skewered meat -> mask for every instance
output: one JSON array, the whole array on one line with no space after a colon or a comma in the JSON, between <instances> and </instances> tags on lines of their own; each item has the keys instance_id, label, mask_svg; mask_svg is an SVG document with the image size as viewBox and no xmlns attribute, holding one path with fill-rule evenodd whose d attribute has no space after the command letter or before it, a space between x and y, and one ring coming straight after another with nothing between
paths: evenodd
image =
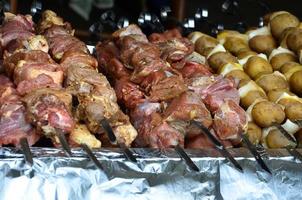
<instances>
[{"instance_id":1,"label":"skewered meat","mask_svg":"<svg viewBox=\"0 0 302 200\"><path fill-rule=\"evenodd\" d=\"M144 102L145 100L144 93L140 90L139 86L133 83L128 79L127 78L123 78L116 81L115 82L115 93L116 91L118 101L125 105L126 107L130 109L134 109L138 104Z\"/></svg>"},{"instance_id":2,"label":"skewered meat","mask_svg":"<svg viewBox=\"0 0 302 200\"><path fill-rule=\"evenodd\" d=\"M219 138L223 140L229 139L232 140L240 140L240 134L246 132L247 126L248 121L247 120L245 112L238 104L231 100L226 100L225 102L220 105L218 110L216 110L214 118L214 122L213 126Z\"/></svg>"},{"instance_id":3,"label":"skewered meat","mask_svg":"<svg viewBox=\"0 0 302 200\"><path fill-rule=\"evenodd\" d=\"M77 99L79 103L77 106L75 114L78 121L84 121L90 131L94 133L102 134L101 138L105 141L104 131L100 125L101 120L106 119L112 127L118 140L129 146L138 134L129 121L129 118L120 109L117 103L116 104L117 99L115 94L109 83L105 77L97 72L98 62L93 57L89 55L85 44L76 38L72 36L71 27L66 25L56 14L51 11L45 11L43 15L40 29L44 34L49 44L51 54L55 59L59 60L65 75L65 86Z\"/></svg>"},{"instance_id":4,"label":"skewered meat","mask_svg":"<svg viewBox=\"0 0 302 200\"><path fill-rule=\"evenodd\" d=\"M40 89L32 92L26 95L22 100L25 104L27 108L27 118L32 122L48 136L53 137L57 131L57 129L63 131L64 133L68 133L72 131L75 125L69 109L70 103L66 104L64 102L71 102L71 95L61 90L47 89ZM64 97L64 101L60 99Z\"/></svg>"},{"instance_id":5,"label":"skewered meat","mask_svg":"<svg viewBox=\"0 0 302 200\"><path fill-rule=\"evenodd\" d=\"M0 100L0 146L10 144L17 146L19 145L19 140L24 137L28 139L29 145L34 145L40 137L29 123L25 120L25 108L20 100L20 98L17 93L9 79L0 74L0 95L1 93Z\"/></svg>"},{"instance_id":6,"label":"skewered meat","mask_svg":"<svg viewBox=\"0 0 302 200\"><path fill-rule=\"evenodd\" d=\"M174 146L178 144L183 145L184 143L184 135L175 129L171 127L168 123L164 121L160 114L161 107L159 103L144 102L144 103L140 104L134 109L131 112L131 119L133 122L134 126L139 132L138 136L135 142L135 144L141 147L146 147L161 148L170 147Z\"/></svg>"},{"instance_id":7,"label":"skewered meat","mask_svg":"<svg viewBox=\"0 0 302 200\"><path fill-rule=\"evenodd\" d=\"M65 52L70 51L80 51L85 53L89 52L85 44L81 41L69 34L69 32L61 26L52 26L52 27L46 30L45 36L47 39L49 46L51 55L55 58L55 59L60 60Z\"/></svg>"},{"instance_id":8,"label":"skewered meat","mask_svg":"<svg viewBox=\"0 0 302 200\"><path fill-rule=\"evenodd\" d=\"M5 20L5 22L0 29L0 41L2 48L4 48L11 42L17 39L26 39L34 35L33 33L34 31L34 25L30 15L17 15Z\"/></svg>"},{"instance_id":9,"label":"skewered meat","mask_svg":"<svg viewBox=\"0 0 302 200\"><path fill-rule=\"evenodd\" d=\"M194 120L202 122L204 126L209 127L212 123L212 119L211 114L207 109L198 94L191 92L185 92L178 97L172 100L172 101L168 106L164 112L163 115L166 121L170 122L179 120L182 121L187 121Z\"/></svg>"}]
</instances>

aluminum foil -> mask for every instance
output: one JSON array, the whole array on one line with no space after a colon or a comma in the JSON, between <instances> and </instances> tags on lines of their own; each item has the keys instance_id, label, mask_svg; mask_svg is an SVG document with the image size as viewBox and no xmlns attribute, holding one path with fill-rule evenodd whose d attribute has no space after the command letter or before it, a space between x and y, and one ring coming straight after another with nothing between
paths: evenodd
<instances>
[{"instance_id":1,"label":"aluminum foil","mask_svg":"<svg viewBox=\"0 0 302 200\"><path fill-rule=\"evenodd\" d=\"M66 157L62 150L53 148L32 148L34 159L34 164L31 168L24 161L21 151L14 148L0 148L0 199L57 199L61 200L90 199L106 200L125 199L157 199L179 199L183 200L198 199L302 199L302 163L289 156L286 150L279 150L269 151L268 157L265 161L274 174L268 174L259 167L250 153L244 148L229 150L244 169L243 173L238 171L214 149L200 150L186 150L192 159L200 169L200 172L190 171L184 162L173 149L162 150L154 149L132 149L138 157L138 164L127 161L119 149L102 149L94 151L104 170L97 169L81 149L73 149L73 157Z\"/></svg>"}]
</instances>

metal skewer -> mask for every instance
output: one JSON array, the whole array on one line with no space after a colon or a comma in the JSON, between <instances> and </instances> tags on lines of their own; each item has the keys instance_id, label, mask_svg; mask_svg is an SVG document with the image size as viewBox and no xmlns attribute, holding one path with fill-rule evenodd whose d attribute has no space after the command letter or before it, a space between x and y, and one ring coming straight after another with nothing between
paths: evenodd
<instances>
[{"instance_id":1,"label":"metal skewer","mask_svg":"<svg viewBox=\"0 0 302 200\"><path fill-rule=\"evenodd\" d=\"M68 156L72 156L72 153L69 145L66 139L65 135L60 129L56 129L56 133L55 134L58 138L62 147L64 151Z\"/></svg>"},{"instance_id":2,"label":"metal skewer","mask_svg":"<svg viewBox=\"0 0 302 200\"><path fill-rule=\"evenodd\" d=\"M174 148L177 153L178 153L181 158L183 158L188 167L192 170L199 172L200 170L188 155L183 148L179 145L176 145L178 146L174 146L176 147Z\"/></svg>"},{"instance_id":3,"label":"metal skewer","mask_svg":"<svg viewBox=\"0 0 302 200\"><path fill-rule=\"evenodd\" d=\"M82 149L86 152L91 161L95 164L95 166L101 170L104 170L101 164L93 153L91 149L85 144L82 143L81 145Z\"/></svg>"},{"instance_id":4,"label":"metal skewer","mask_svg":"<svg viewBox=\"0 0 302 200\"><path fill-rule=\"evenodd\" d=\"M33 164L33 158L28 142L27 138L23 137L25 138L21 138L20 141L21 148L24 155L24 158L27 164L29 164L31 167Z\"/></svg>"},{"instance_id":5,"label":"metal skewer","mask_svg":"<svg viewBox=\"0 0 302 200\"><path fill-rule=\"evenodd\" d=\"M295 143L296 143L295 137L294 139L293 136L288 133L280 124L274 123L273 126L275 126L286 138L287 139L292 142Z\"/></svg>"},{"instance_id":6,"label":"metal skewer","mask_svg":"<svg viewBox=\"0 0 302 200\"><path fill-rule=\"evenodd\" d=\"M243 141L246 145L249 150L253 155L257 162L261 167L263 169L269 173L270 174L272 174L270 170L266 164L263 160L261 156L258 152L256 148L250 141L247 135L246 134L242 134L242 137Z\"/></svg>"},{"instance_id":7,"label":"metal skewer","mask_svg":"<svg viewBox=\"0 0 302 200\"><path fill-rule=\"evenodd\" d=\"M286 149L289 153L291 155L296 159L299 159L302 163L302 156L296 149L289 146L284 147L286 148ZM280 125L278 124L279 125L275 125L278 129L287 139L296 144L297 141ZM300 128L302 124L301 125L301 120L298 120L293 122L296 123Z\"/></svg>"},{"instance_id":8,"label":"metal skewer","mask_svg":"<svg viewBox=\"0 0 302 200\"><path fill-rule=\"evenodd\" d=\"M107 120L108 119L102 119L100 123L103 128L108 136L109 139L112 144L118 144L121 149L123 152L126 158L131 161L137 163L137 160L135 156L134 156L132 151L122 142L118 142L114 133L112 129L112 128Z\"/></svg>"},{"instance_id":9,"label":"metal skewer","mask_svg":"<svg viewBox=\"0 0 302 200\"><path fill-rule=\"evenodd\" d=\"M191 123L198 127L202 130L215 146L223 156L227 158L240 172L243 172L243 170L239 163L235 160L233 156L227 151L220 141L216 139L208 129L202 123L192 120Z\"/></svg>"}]
</instances>

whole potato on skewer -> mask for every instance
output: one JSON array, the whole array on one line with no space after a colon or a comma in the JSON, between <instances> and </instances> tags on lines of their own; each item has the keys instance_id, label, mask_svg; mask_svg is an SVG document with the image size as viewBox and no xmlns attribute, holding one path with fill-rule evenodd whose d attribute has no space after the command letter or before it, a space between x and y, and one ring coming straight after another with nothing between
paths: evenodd
<instances>
[{"instance_id":1,"label":"whole potato on skewer","mask_svg":"<svg viewBox=\"0 0 302 200\"><path fill-rule=\"evenodd\" d=\"M293 15L287 12L281 11L280 12L276 12L271 15L269 25L273 36L278 39L280 38L282 33L286 28L291 27L295 27L299 26L299 19Z\"/></svg>"},{"instance_id":2,"label":"whole potato on skewer","mask_svg":"<svg viewBox=\"0 0 302 200\"><path fill-rule=\"evenodd\" d=\"M228 63L236 63L237 61L237 60L234 56L227 52L219 52L212 54L208 59L208 61L212 69L214 69L214 71L216 71L223 66Z\"/></svg>"},{"instance_id":3,"label":"whole potato on skewer","mask_svg":"<svg viewBox=\"0 0 302 200\"><path fill-rule=\"evenodd\" d=\"M280 72L276 71L274 73L268 74L264 74L260 76L254 81L266 92L267 92L271 90L282 89L287 89L288 91L289 87L285 77Z\"/></svg>"},{"instance_id":4,"label":"whole potato on skewer","mask_svg":"<svg viewBox=\"0 0 302 200\"><path fill-rule=\"evenodd\" d=\"M258 74L261 73L272 73L273 71L272 67L268 62L268 61L263 58L259 56L253 56L248 59L249 60L245 63L244 67L244 71L253 79L255 79Z\"/></svg>"},{"instance_id":5,"label":"whole potato on skewer","mask_svg":"<svg viewBox=\"0 0 302 200\"><path fill-rule=\"evenodd\" d=\"M281 124L284 120L285 118L285 114L281 106L278 104L272 102L266 101L260 101L253 106L251 113L253 121L259 126L265 128L265 127L269 127L273 125L275 123Z\"/></svg>"},{"instance_id":6,"label":"whole potato on skewer","mask_svg":"<svg viewBox=\"0 0 302 200\"><path fill-rule=\"evenodd\" d=\"M289 82L291 90L292 91L296 94L300 96L302 96L302 70L300 70L292 74L292 76L290 78Z\"/></svg>"},{"instance_id":7,"label":"whole potato on skewer","mask_svg":"<svg viewBox=\"0 0 302 200\"><path fill-rule=\"evenodd\" d=\"M248 137L251 142L252 143L256 145L257 143L258 145L261 139L262 133L262 132L261 128L254 123L252 122L248 122L248 128L247 133L246 133Z\"/></svg>"},{"instance_id":8,"label":"whole potato on skewer","mask_svg":"<svg viewBox=\"0 0 302 200\"><path fill-rule=\"evenodd\" d=\"M296 55L292 52L287 49L285 49L281 47L278 48L273 50L269 57L269 60L273 68L273 70L280 70L280 69L285 63L297 61Z\"/></svg>"},{"instance_id":9,"label":"whole potato on skewer","mask_svg":"<svg viewBox=\"0 0 302 200\"><path fill-rule=\"evenodd\" d=\"M294 147L297 145L290 141L277 129L271 129L267 134L264 140L266 140L265 142L268 148L283 148L287 146L290 146Z\"/></svg>"}]
</instances>

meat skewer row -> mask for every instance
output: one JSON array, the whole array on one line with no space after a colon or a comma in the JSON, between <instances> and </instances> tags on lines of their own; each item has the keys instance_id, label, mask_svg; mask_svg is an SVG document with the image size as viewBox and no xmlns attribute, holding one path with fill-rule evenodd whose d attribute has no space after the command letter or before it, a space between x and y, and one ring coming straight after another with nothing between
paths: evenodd
<instances>
[{"instance_id":1,"label":"meat skewer row","mask_svg":"<svg viewBox=\"0 0 302 200\"><path fill-rule=\"evenodd\" d=\"M60 129L66 133L71 133L75 134L79 132L77 128L74 130L74 123L71 114L71 96L60 88L63 80L63 73L60 66L55 63L46 52L48 51L48 46L44 36L36 36L32 33L29 38L12 38L5 47L4 58L4 67L8 75L13 78L14 81L17 86L17 92L23 96L22 100L26 106L27 119L36 126L39 132L52 139L55 145L58 143L58 138L53 134ZM18 26L20 19L25 19L18 15L14 17L10 15L11 17L3 27L2 32L5 36L7 26L15 28L16 33L21 26ZM29 23L32 27L32 21L28 16Z\"/></svg>"},{"instance_id":2,"label":"meat skewer row","mask_svg":"<svg viewBox=\"0 0 302 200\"><path fill-rule=\"evenodd\" d=\"M214 37L211 41L215 41L217 45L216 49L217 49L216 54L212 51L213 58L209 57L209 63L212 63L213 67L215 65L216 69L220 67L220 73L227 75L234 76L241 79L240 88L239 90L241 94L241 104L246 108L248 108L248 113L252 118L254 122L261 127L266 128L270 127L275 123L283 123L285 116L285 114L281 106L279 106L275 103L267 101L265 91L254 82L250 80L249 76L243 72L243 68L238 62L236 58L227 53ZM244 52L248 52L249 57L245 61L244 70L255 79L258 73L263 72L270 73L272 70L270 65L264 58L255 55L255 53L251 52L247 43L243 43L243 37L237 33L236 36L230 39L224 36L225 41L230 40L237 42L237 44L240 39L242 46L241 44L241 49L237 48L237 53L233 48L233 53L239 55L238 51ZM257 135L256 143L260 141L261 131L254 123L250 122L248 127L251 127L249 132ZM217 61L214 59L217 54L224 55L220 61L224 66L219 66L219 60ZM267 75L260 75L260 79L257 80L258 83L265 82ZM228 41L226 47L233 46L237 46ZM259 84L265 89L271 90L269 88L265 88L265 84ZM281 83L286 83L282 85L288 86L285 81L281 79ZM253 66L260 66L259 72ZM200 38L196 41L202 42ZM271 76L275 76L280 74L273 74ZM218 48L218 47L220 47L220 52ZM259 65L255 65L256 62ZM277 87L272 89L278 89ZM262 119L265 117L265 120Z\"/></svg>"},{"instance_id":3,"label":"meat skewer row","mask_svg":"<svg viewBox=\"0 0 302 200\"><path fill-rule=\"evenodd\" d=\"M36 126L38 132L42 133L46 136L52 138L54 143L58 143L54 134L58 130L54 130L57 128L61 133L65 132L64 128L68 129L68 132L73 125L71 117L60 100L46 93L44 94L36 95L32 102L26 102L28 95L34 96L35 89L39 89L49 85L56 87L60 80L59 68L50 62L43 63L38 61L36 57L32 57L27 61L22 59L23 56L25 58L27 53L34 50L45 53L39 49L44 50L47 46L45 48L45 40L43 44L43 38L35 37L33 31L33 23L30 16L15 15L9 14L1 29L1 44L3 52L3 66L11 78L13 78L14 82L17 86L17 92L24 97L22 100L26 106L26 119ZM5 38L5 35L12 33L24 33L21 36ZM55 109L61 109L60 112L55 113ZM42 73L44 67L44 71L49 73ZM52 80L59 80L56 83ZM58 119L62 120L61 125ZM58 138L64 139L63 136ZM33 103L30 106L29 103ZM57 79L52 79L54 77Z\"/></svg>"},{"instance_id":4,"label":"meat skewer row","mask_svg":"<svg viewBox=\"0 0 302 200\"><path fill-rule=\"evenodd\" d=\"M113 129L119 143L123 143L129 147L138 134L129 121L129 119L120 109L116 101L116 97L114 91L110 86L105 76L97 72L98 62L89 54L85 44L73 36L73 31L68 23L64 22L62 18L58 17L54 12L48 10L42 13L42 18L37 29L46 37L50 52L53 58L59 62L63 71L65 80L64 85L67 91L76 97L78 101L75 113L75 117L78 122L83 121L91 132L95 134L99 134L103 143L108 145L110 144L108 139L104 134L104 129L100 125L102 120L107 119Z\"/></svg>"},{"instance_id":5,"label":"meat skewer row","mask_svg":"<svg viewBox=\"0 0 302 200\"><path fill-rule=\"evenodd\" d=\"M15 146L19 146L20 139L24 137L28 139L29 145L33 145L38 141L40 137L31 124L26 121L25 116L26 115L24 106L22 103L21 98L14 87L14 85L8 78L3 75L0 75L0 95L1 93L0 100L0 146L5 145L11 144Z\"/></svg>"},{"instance_id":6,"label":"meat skewer row","mask_svg":"<svg viewBox=\"0 0 302 200\"><path fill-rule=\"evenodd\" d=\"M191 88L197 89L196 92L201 91L200 95L210 96L210 98L205 97L204 99L209 109L215 113L214 121L214 127L218 132L220 137L222 136L229 137L235 133L237 137L228 139L236 139L238 143L243 138L246 145L251 152L257 160L261 167L268 172L271 173L269 169L264 162L259 154L244 133L246 132L245 128L247 127L247 121L245 117L245 113L243 109L239 105L239 96L238 91L234 88L235 83L229 82L232 86L230 91L230 87L224 87L229 85L221 82L216 86L219 86L211 92L211 86L208 88L209 90L208 94L203 94L206 90L202 87L206 87L208 82L212 82L206 77L203 73L203 77L199 75L202 79L197 82L191 85ZM221 109L222 116L219 112L216 113L217 109ZM199 85L202 88L198 88ZM226 104L229 107L225 107ZM228 80L227 78L223 80ZM241 127L237 125L241 125Z\"/></svg>"},{"instance_id":7,"label":"meat skewer row","mask_svg":"<svg viewBox=\"0 0 302 200\"><path fill-rule=\"evenodd\" d=\"M115 77L115 84L117 91L117 95L122 94L122 91L120 82L124 81L128 81L128 87L131 83L132 89L137 89L138 92L135 94L140 94L140 99L137 101L142 101L140 109L146 109L148 104L153 106L158 105L157 107L160 107L158 103L147 103L146 98L149 101L154 101L152 94L150 95L146 91L144 95L143 91L149 88L144 86L144 83L152 79L156 75L160 75L161 71L157 71L154 73L149 74L141 84L142 85L136 85L130 80L126 78L131 78L131 71L126 68L118 59L119 58L118 54L119 50L117 46L120 40L130 40L129 37L145 37L135 25L131 25L125 29L119 31L118 33L126 35L127 31L129 35L117 40L117 45L115 45L114 41L102 43L97 46L98 58L100 63L104 68L111 76ZM167 108L159 112L159 114L163 113L165 121L169 124L180 130L185 134L189 129L185 126L180 127L183 124L187 124L183 122L189 121L194 118L193 112L196 112L199 117L195 115L195 118L200 120L207 126L211 125L211 118L208 111L202 103L201 99L198 100L198 96L191 92L186 92L178 97L174 97L172 101L167 100L161 103L167 104ZM152 46L155 50L157 45L163 47L158 49L161 50L162 58L158 55L154 58L162 62L163 57L166 57L171 63L171 60L176 59L180 60L187 56L185 51L188 51L188 56L193 50L187 50L187 47L176 40L172 42L163 41L163 43L155 44L150 44L145 38L145 42L137 42L136 45L141 45L140 48L145 48L148 46ZM107 63L114 63L113 61L120 63L120 68L125 72L119 74L109 71L113 67L109 68ZM132 105L127 104L127 96L120 95L123 102L130 110ZM132 115L134 123L140 120L135 120L136 114L138 108L134 108L134 111ZM175 51L176 46L175 44L179 44L183 49L183 51ZM134 32L134 29L141 35L139 36L129 34L130 30ZM166 65L164 69L174 72L176 70ZM188 103L193 100L197 103L196 106L195 111L192 103ZM182 109L180 109L184 107L188 110L188 114L184 114ZM170 45L170 48L167 46L164 47L164 43L169 44L173 43L174 45ZM135 53L137 54L132 55L131 54L132 58L138 57L139 53ZM196 63L197 68L203 68L203 66ZM146 49L145 52L141 51L145 56L148 49ZM137 66L137 64L133 61L132 65ZM161 98L156 99L159 101L165 99ZM170 93L167 88L165 93ZM154 84L148 87L150 88L154 87ZM123 49L121 53L123 60ZM190 116L190 112L192 112L192 119ZM199 106L200 111L196 110ZM211 82L213 83L217 80L216 79ZM114 70L117 72L122 70ZM177 52L174 55L173 52ZM140 115L144 115L141 112ZM141 55L141 59L143 58ZM134 59L131 60L135 61Z\"/></svg>"},{"instance_id":8,"label":"meat skewer row","mask_svg":"<svg viewBox=\"0 0 302 200\"><path fill-rule=\"evenodd\" d=\"M245 130L246 123L244 111L239 107L239 95L235 85L232 79L225 79L220 76L215 77L209 68L205 64L205 59L196 52L189 51L186 56L184 46L189 43L186 38L182 38L178 30L170 30L160 34L156 33L151 35L149 38L153 43L158 45L162 52L162 58L169 62L171 66L182 74L189 89L200 95L207 108L209 109L214 116L213 125L212 125L218 137L223 140L232 140L236 144L240 138L240 134ZM233 124L228 122L233 121Z\"/></svg>"},{"instance_id":9,"label":"meat skewer row","mask_svg":"<svg viewBox=\"0 0 302 200\"><path fill-rule=\"evenodd\" d=\"M192 66L198 70L200 74L205 73L208 75L213 74L204 66L195 61L202 57L194 52L191 56L192 50L192 45L189 41L174 37L174 41L170 41L162 40L162 43L150 43L136 25L131 25L126 28L119 30L113 34L115 39L97 44L97 55L100 65L110 78L115 86L116 92L120 101L130 112L131 119L139 133L136 144L140 146L163 147L175 146L179 144L176 138L185 135L186 141L185 146L199 148L213 147L210 141L195 127L190 125L190 120L196 120L208 127L212 125L212 119L210 114L199 95L189 91L179 91L173 92L178 88L172 84L173 78L183 85L181 70L177 70L171 66L173 61L178 61L179 65L183 61L187 66L180 66L187 75L190 76L190 69ZM205 79L210 81L208 85L204 85L204 93L211 90L215 90L220 83L226 85L231 82L222 82L221 77L216 79L212 76ZM141 75L145 76L142 81L137 80L136 68L145 70L151 67L147 61L149 59L150 64L163 63L161 68L155 68L155 71L150 71ZM164 131L170 135L165 138L161 137ZM154 56L151 58L145 58L147 55ZM236 122L234 126L242 126ZM126 43L132 41L132 46ZM178 134L171 137L173 132ZM163 61L171 62L170 65ZM216 134L212 128L212 134ZM181 35L177 30L176 34ZM184 59L191 59L191 62ZM231 135L236 137L236 133ZM182 137L178 140L183 141ZM139 66L143 64L147 66Z\"/></svg>"}]
</instances>

